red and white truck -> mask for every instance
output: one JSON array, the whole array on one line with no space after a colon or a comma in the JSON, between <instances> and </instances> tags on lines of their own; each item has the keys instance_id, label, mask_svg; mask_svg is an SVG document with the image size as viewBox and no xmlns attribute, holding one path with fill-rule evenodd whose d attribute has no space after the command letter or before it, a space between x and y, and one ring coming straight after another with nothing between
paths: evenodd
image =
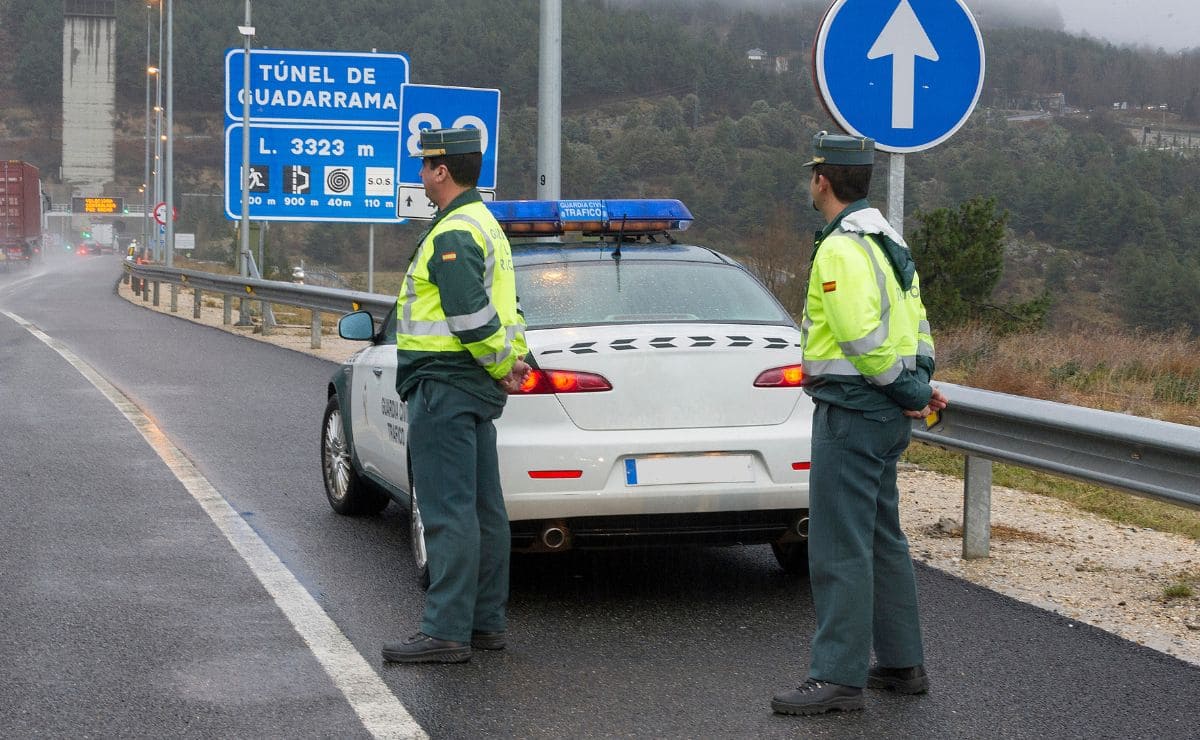
<instances>
[{"instance_id":1,"label":"red and white truck","mask_svg":"<svg viewBox=\"0 0 1200 740\"><path fill-rule=\"evenodd\" d=\"M43 202L38 168L26 162L15 160L0 160L0 266L17 265L27 265L41 254L43 225Z\"/></svg>"}]
</instances>

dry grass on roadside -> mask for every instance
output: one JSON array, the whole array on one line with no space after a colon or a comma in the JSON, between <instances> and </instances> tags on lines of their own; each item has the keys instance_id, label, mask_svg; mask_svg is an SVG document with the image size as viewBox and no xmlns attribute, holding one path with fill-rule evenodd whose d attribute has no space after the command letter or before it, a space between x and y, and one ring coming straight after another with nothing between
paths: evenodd
<instances>
[{"instance_id":1,"label":"dry grass on roadside","mask_svg":"<svg viewBox=\"0 0 1200 740\"><path fill-rule=\"evenodd\" d=\"M937 333L938 379L962 385L1200 427L1200 340L1185 334L1116 333L1097 330L1063 334L1044 333L999 335L980 325ZM1181 534L1200 540L1200 512L1009 465L994 465L993 480L998 485L1054 497L1117 522ZM906 460L939 472L962 476L962 456L915 443L906 455Z\"/></svg>"},{"instance_id":2,"label":"dry grass on roadside","mask_svg":"<svg viewBox=\"0 0 1200 740\"><path fill-rule=\"evenodd\" d=\"M998 335L979 325L936 334L939 380L1001 392L1186 424L1200 427L1200 340L1181 332L1172 334L1079 332L1063 335L1045 331L1032 334Z\"/></svg>"}]
</instances>

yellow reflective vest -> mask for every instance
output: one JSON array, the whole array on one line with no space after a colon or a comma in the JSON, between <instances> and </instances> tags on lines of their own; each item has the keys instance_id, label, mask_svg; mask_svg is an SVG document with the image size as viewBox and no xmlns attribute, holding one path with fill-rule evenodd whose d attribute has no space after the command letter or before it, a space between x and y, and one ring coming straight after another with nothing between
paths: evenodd
<instances>
[{"instance_id":1,"label":"yellow reflective vest","mask_svg":"<svg viewBox=\"0 0 1200 740\"><path fill-rule=\"evenodd\" d=\"M932 392L928 382L933 373L934 345L920 293L920 278L913 271L910 288L904 290L881 244L882 237L854 233L835 227L819 244L814 254L802 326L803 363L808 394L831 403L864 410L875 410L893 403L912 410L924 408Z\"/></svg>"},{"instance_id":2,"label":"yellow reflective vest","mask_svg":"<svg viewBox=\"0 0 1200 740\"><path fill-rule=\"evenodd\" d=\"M396 334L398 357L397 388L403 398L422 377L433 377L491 401L504 402L504 395L495 382L509 374L516 360L529 352L524 339L524 321L519 309L510 244L502 230L475 190L468 191L454 200L436 219L422 240L409 267L397 299Z\"/></svg>"}]
</instances>

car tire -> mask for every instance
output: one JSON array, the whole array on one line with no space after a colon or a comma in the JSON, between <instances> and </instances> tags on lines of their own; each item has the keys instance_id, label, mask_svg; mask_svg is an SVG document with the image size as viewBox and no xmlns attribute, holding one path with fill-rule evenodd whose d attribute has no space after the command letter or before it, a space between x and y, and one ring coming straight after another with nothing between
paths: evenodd
<instances>
[{"instance_id":1,"label":"car tire","mask_svg":"<svg viewBox=\"0 0 1200 740\"><path fill-rule=\"evenodd\" d=\"M781 543L776 542L771 544L772 550L778 563L786 573L796 575L808 575L808 545L807 540Z\"/></svg>"},{"instance_id":2,"label":"car tire","mask_svg":"<svg viewBox=\"0 0 1200 740\"><path fill-rule=\"evenodd\" d=\"M345 431L338 395L334 394L329 399L323 417L321 439L321 463L326 496L332 510L343 515L366 515L379 513L389 504L389 498L386 493L362 478L354 467L352 445Z\"/></svg>"},{"instance_id":3,"label":"car tire","mask_svg":"<svg viewBox=\"0 0 1200 740\"><path fill-rule=\"evenodd\" d=\"M421 517L415 485L412 481L411 462L409 468L410 499L409 512L409 527L410 545L419 585L423 591L428 589L430 582L430 576L428 564L428 553L425 542L423 521Z\"/></svg>"}]
</instances>

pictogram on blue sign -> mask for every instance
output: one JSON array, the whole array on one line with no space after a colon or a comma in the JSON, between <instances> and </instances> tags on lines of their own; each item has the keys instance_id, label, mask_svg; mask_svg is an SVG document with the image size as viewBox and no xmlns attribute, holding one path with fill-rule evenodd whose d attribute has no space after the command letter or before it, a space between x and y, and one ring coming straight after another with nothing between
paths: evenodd
<instances>
[{"instance_id":1,"label":"pictogram on blue sign","mask_svg":"<svg viewBox=\"0 0 1200 740\"><path fill-rule=\"evenodd\" d=\"M873 138L880 150L904 153L928 149L948 139L965 123L980 97L985 69L985 53L978 26L962 0L836 0L822 19L814 49L815 83L832 117L848 132Z\"/></svg>"}]
</instances>

